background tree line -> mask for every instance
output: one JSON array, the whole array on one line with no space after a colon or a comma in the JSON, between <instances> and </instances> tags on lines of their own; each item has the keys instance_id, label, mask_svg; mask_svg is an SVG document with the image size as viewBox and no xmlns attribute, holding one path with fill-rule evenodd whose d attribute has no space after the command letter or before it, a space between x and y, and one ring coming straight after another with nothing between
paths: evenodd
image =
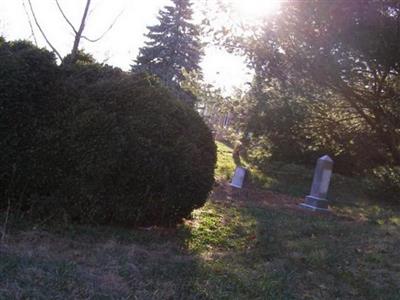
<instances>
[{"instance_id":1,"label":"background tree line","mask_svg":"<svg viewBox=\"0 0 400 300\"><path fill-rule=\"evenodd\" d=\"M242 116L233 125L242 132L241 140L245 146L248 158L261 167L277 161L312 166L320 155L328 154L334 158L336 172L353 176L361 175L370 178L379 192L387 191L385 195L395 199L400 186L400 5L398 1L375 0L301 1L282 1L280 13L265 19L262 25L240 30L226 26L213 30L216 41L231 52L246 56L249 68L255 73L247 94L240 98L240 105L231 107L229 101L224 105Z\"/></svg>"}]
</instances>

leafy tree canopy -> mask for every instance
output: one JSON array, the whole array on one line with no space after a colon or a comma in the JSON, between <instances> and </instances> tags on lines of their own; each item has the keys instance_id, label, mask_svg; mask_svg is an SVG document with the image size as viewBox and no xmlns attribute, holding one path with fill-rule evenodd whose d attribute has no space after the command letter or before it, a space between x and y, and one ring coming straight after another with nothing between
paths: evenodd
<instances>
[{"instance_id":1,"label":"leafy tree canopy","mask_svg":"<svg viewBox=\"0 0 400 300\"><path fill-rule=\"evenodd\" d=\"M400 165L400 107L399 98L400 44L400 5L398 1L357 0L315 1L287 1L283 3L281 13L265 22L264 26L243 37L229 38L226 42L229 47L246 54L250 65L255 71L252 93L258 100L251 124L252 129L273 139L278 137L281 142L286 141L284 146L278 144L279 153L284 155L284 150L292 149L302 156L308 151L315 153L328 152L336 157L347 156L349 161L364 160L361 170L369 165L390 164ZM288 148L287 142L293 146Z\"/></svg>"}]
</instances>

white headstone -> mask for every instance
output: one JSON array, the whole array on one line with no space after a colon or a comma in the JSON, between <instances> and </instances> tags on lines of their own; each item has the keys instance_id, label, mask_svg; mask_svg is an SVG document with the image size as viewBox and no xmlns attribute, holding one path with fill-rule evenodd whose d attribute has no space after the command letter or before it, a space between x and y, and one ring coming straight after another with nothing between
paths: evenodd
<instances>
[{"instance_id":1,"label":"white headstone","mask_svg":"<svg viewBox=\"0 0 400 300\"><path fill-rule=\"evenodd\" d=\"M238 166L235 170L234 175L230 184L232 186L238 188L242 188L246 172L246 171L247 170L242 167Z\"/></svg>"},{"instance_id":2,"label":"white headstone","mask_svg":"<svg viewBox=\"0 0 400 300\"><path fill-rule=\"evenodd\" d=\"M331 177L332 173L333 161L328 155L326 155L318 159L314 174L310 195L306 196L305 202L299 205L302 207L311 209L315 211L328 211L328 204L327 195L329 187Z\"/></svg>"}]
</instances>

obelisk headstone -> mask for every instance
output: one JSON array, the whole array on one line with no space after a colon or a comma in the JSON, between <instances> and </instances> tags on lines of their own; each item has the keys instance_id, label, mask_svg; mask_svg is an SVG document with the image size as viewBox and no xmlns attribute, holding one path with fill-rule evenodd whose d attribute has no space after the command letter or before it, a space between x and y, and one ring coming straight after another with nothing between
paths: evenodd
<instances>
[{"instance_id":1,"label":"obelisk headstone","mask_svg":"<svg viewBox=\"0 0 400 300\"><path fill-rule=\"evenodd\" d=\"M328 211L328 205L327 194L329 186L332 173L333 161L328 155L319 158L315 170L310 195L306 196L304 203L300 204L301 207L313 210L314 211Z\"/></svg>"}]
</instances>

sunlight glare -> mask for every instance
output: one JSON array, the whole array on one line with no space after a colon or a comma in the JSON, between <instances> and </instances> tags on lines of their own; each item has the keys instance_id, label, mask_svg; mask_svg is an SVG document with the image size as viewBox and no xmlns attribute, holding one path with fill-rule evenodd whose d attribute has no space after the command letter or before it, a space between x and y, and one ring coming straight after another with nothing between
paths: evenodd
<instances>
[{"instance_id":1,"label":"sunlight glare","mask_svg":"<svg viewBox=\"0 0 400 300\"><path fill-rule=\"evenodd\" d=\"M238 12L238 14L245 18L261 18L278 12L281 5L282 0L230 0L232 4L234 9Z\"/></svg>"}]
</instances>

